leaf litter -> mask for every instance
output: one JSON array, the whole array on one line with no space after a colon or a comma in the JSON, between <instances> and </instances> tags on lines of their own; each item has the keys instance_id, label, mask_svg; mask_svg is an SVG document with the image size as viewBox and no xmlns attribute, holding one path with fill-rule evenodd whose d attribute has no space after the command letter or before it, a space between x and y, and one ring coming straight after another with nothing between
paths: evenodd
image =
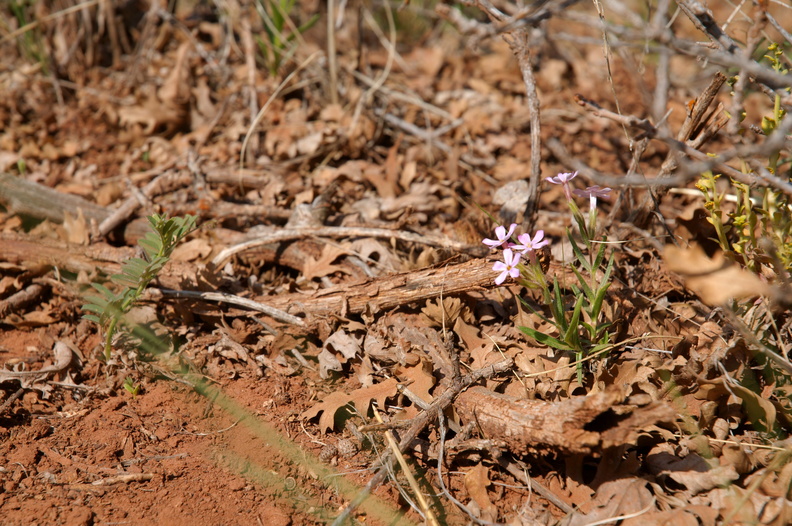
<instances>
[{"instance_id":1,"label":"leaf litter","mask_svg":"<svg viewBox=\"0 0 792 526\"><path fill-rule=\"evenodd\" d=\"M383 461L385 428L403 437L426 417L404 449L448 523L569 524L786 524L790 522L790 372L771 366L765 346L789 351L789 317L771 265L752 273L730 254L712 248L713 227L699 199L685 194L661 194L657 211L666 220L639 225L616 251L616 272L603 310L617 338L606 351L583 362L583 384L575 355L545 346L516 327L552 334L548 319L526 307L539 305L537 293L513 284L497 289L491 278L455 282L449 270L471 261L489 269L494 261L480 240L492 236L493 218L506 225L524 220L532 155L541 153L543 176L574 169L547 142L555 137L570 154L603 174L632 172L630 151L641 138L585 113L574 101L576 91L598 101L610 101L607 72L613 66L621 112L643 116L652 110L641 96L656 80L634 56L611 57L607 68L600 47L546 40L533 65L542 105L542 152L532 152L524 78L509 47L497 37L476 48L475 37L437 26L421 41L404 34L398 48L379 49L378 29L342 23L339 85L329 86L325 64L300 65L325 38L318 28L305 33L306 47L274 78L235 39L251 28L220 12L179 5L174 18L134 5L109 16L102 2L33 32L53 57L32 66L18 39L4 39L0 148L3 171L61 194L95 201L96 210L75 206L52 217L27 202L22 215L10 185L0 186L0 359L1 508L10 524L34 515L53 522L62 509L68 524L129 520L203 524L268 517L273 524L328 522L353 498L316 483L319 475L245 434L210 401L193 399L196 376L214 382L298 447L318 455L323 443L352 443L335 467L362 488ZM180 246L156 282L146 320L178 335L178 344L157 361L120 340L112 361L103 362L96 327L80 319L80 287L117 271L140 235L135 221L161 211L197 215L206 226ZM547 187L530 231L544 230L553 243L549 274L568 292L577 279L571 271L564 192ZM167 289L226 293L272 305L305 321L304 328L235 306L167 298ZM694 76L712 74L679 54L679 78L668 107L679 110L702 92ZM226 460L231 451L252 465L284 475L282 486L319 505L305 508ZM605 227L620 229L644 190L624 187L617 203L603 205ZM568 19L555 12L544 31L558 37L559 28L598 37L583 20L594 8L580 4ZM238 245L258 227L305 229L292 239L247 247ZM415 523L421 516L406 505L401 475L395 473L381 496ZM653 142L638 162L641 171L657 172L669 149ZM167 173L187 177L148 195L143 186ZM718 313L736 297L740 324ZM114 212L124 216L103 238L100 223ZM350 229L332 238L310 232L327 226ZM389 229L393 236L358 235L355 228ZM343 299L322 310L311 308L334 293ZM242 140L251 132L247 164L240 166ZM478 384L463 391L459 379L479 373ZM687 112L670 112L668 126L678 128ZM445 492L436 481L441 446ZM711 140L715 151L731 144L722 134ZM300 18L316 7L309 1L292 13ZM273 96L287 74L296 74L280 96ZM111 498L115 509L99 508L92 499ZM234 255L215 265L219 253L236 246ZM449 239L464 251L430 241ZM417 13L407 2L398 16ZM214 482L226 498L211 497ZM39 17L56 11L46 2ZM255 130L249 125L266 105ZM374 424L374 407L386 421ZM751 105L745 118L759 120ZM327 93L338 88L338 104Z\"/></svg>"}]
</instances>

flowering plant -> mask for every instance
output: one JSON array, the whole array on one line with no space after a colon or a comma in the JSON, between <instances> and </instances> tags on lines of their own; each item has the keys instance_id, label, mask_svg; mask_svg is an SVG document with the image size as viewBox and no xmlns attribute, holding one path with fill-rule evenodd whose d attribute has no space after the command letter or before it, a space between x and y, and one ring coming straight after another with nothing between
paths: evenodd
<instances>
[{"instance_id":1,"label":"flowering plant","mask_svg":"<svg viewBox=\"0 0 792 526\"><path fill-rule=\"evenodd\" d=\"M519 234L513 242L517 224L513 224L507 229L503 226L496 226L495 231L496 239L484 238L483 243L494 249L503 248L503 260L495 263L492 270L499 273L494 282L501 286L509 276L522 286L540 290L542 301L550 313L549 317L523 300L524 305L547 322L555 326L559 334L552 335L527 327L519 327L521 331L541 343L562 351L574 352L578 362L578 379L581 384L583 380L582 359L589 354L598 352L610 345L612 323L604 319L602 312L603 303L610 284L609 280L613 269L613 256L604 264L606 244L594 240L597 229L597 200L608 197L612 189L592 186L582 190L572 190L569 182L578 175L574 173L559 173L556 177L546 178L550 183L562 185L574 222L578 227L583 246L579 245L568 228L566 232L578 264L572 267L578 281L562 288L555 277L550 285L537 259L537 251L549 244L549 240L544 238L544 231L539 229L533 237L528 233ZM572 196L587 197L590 203L588 218L584 217ZM600 278L597 272L605 265Z\"/></svg>"}]
</instances>

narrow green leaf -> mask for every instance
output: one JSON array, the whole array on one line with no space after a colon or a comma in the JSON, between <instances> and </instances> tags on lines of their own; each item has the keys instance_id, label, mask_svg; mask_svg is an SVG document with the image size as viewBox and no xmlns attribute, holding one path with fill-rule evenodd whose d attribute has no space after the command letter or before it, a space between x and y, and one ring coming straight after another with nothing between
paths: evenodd
<instances>
[{"instance_id":1,"label":"narrow green leaf","mask_svg":"<svg viewBox=\"0 0 792 526\"><path fill-rule=\"evenodd\" d=\"M548 318L541 312L534 308L527 302L521 297L518 296L518 298L524 306L530 310L534 314L540 317L540 319L546 323L553 324L555 323Z\"/></svg>"},{"instance_id":2,"label":"narrow green leaf","mask_svg":"<svg viewBox=\"0 0 792 526\"><path fill-rule=\"evenodd\" d=\"M582 289L586 296L589 300L593 297L593 293L591 289L581 273L576 267L572 266L572 269L578 279Z\"/></svg>"},{"instance_id":3,"label":"narrow green leaf","mask_svg":"<svg viewBox=\"0 0 792 526\"><path fill-rule=\"evenodd\" d=\"M580 263L589 273L593 273L593 272L584 254L577 244L570 230L567 228L567 236L571 244L574 253L577 259Z\"/></svg>"},{"instance_id":4,"label":"narrow green leaf","mask_svg":"<svg viewBox=\"0 0 792 526\"><path fill-rule=\"evenodd\" d=\"M554 278L553 297L553 302L550 306L556 325L562 333L566 331L567 325L565 313L563 305L563 294L561 291L556 278Z\"/></svg>"},{"instance_id":5,"label":"narrow green leaf","mask_svg":"<svg viewBox=\"0 0 792 526\"><path fill-rule=\"evenodd\" d=\"M104 306L102 306L95 304L86 304L81 307L82 310L90 312L93 312L100 315L104 313L105 309Z\"/></svg>"},{"instance_id":6,"label":"narrow green leaf","mask_svg":"<svg viewBox=\"0 0 792 526\"><path fill-rule=\"evenodd\" d=\"M116 298L116 294L111 291L103 285L98 283L92 283L91 286L95 288L99 292L100 292L106 301L112 301Z\"/></svg>"},{"instance_id":7,"label":"narrow green leaf","mask_svg":"<svg viewBox=\"0 0 792 526\"><path fill-rule=\"evenodd\" d=\"M519 330L535 340L539 343L552 347L559 350L569 351L573 351L573 349L563 342L551 336L527 327L519 327Z\"/></svg>"},{"instance_id":8,"label":"narrow green leaf","mask_svg":"<svg viewBox=\"0 0 792 526\"><path fill-rule=\"evenodd\" d=\"M578 295L569 324L563 337L564 341L575 349L580 349L580 343L578 331L579 322L584 298L582 295Z\"/></svg>"},{"instance_id":9,"label":"narrow green leaf","mask_svg":"<svg viewBox=\"0 0 792 526\"><path fill-rule=\"evenodd\" d=\"M602 287L598 290L594 300L591 305L591 309L590 313L592 317L592 321L596 322L596 318L598 318L601 311L602 304L605 297L610 284L605 282Z\"/></svg>"},{"instance_id":10,"label":"narrow green leaf","mask_svg":"<svg viewBox=\"0 0 792 526\"><path fill-rule=\"evenodd\" d=\"M597 254L593 263L593 270L599 269L602 262L604 258L606 247L605 243L598 243L598 249Z\"/></svg>"}]
</instances>

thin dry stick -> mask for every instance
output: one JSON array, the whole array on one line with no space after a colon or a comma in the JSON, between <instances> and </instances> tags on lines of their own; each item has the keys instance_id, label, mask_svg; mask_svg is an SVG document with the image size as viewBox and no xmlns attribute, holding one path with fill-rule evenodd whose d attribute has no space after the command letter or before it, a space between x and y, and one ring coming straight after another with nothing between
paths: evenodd
<instances>
[{"instance_id":1,"label":"thin dry stick","mask_svg":"<svg viewBox=\"0 0 792 526\"><path fill-rule=\"evenodd\" d=\"M221 265L234 255L254 248L273 243L305 238L310 237L327 237L338 238L353 237L392 238L404 241L448 248L459 251L466 251L470 246L447 238L423 235L409 232L375 228L332 227L311 228L280 229L272 233L225 249L213 259L212 263L217 266Z\"/></svg>"},{"instance_id":2,"label":"thin dry stick","mask_svg":"<svg viewBox=\"0 0 792 526\"><path fill-rule=\"evenodd\" d=\"M445 485L442 474L443 456L445 445L445 438L446 434L445 423L445 416L441 411L438 415L438 422L440 441L438 450L437 469L438 479L441 489L448 499L469 516L475 522L487 526L496 526L497 523L493 523L476 517L471 510L460 501L453 496Z\"/></svg>"},{"instance_id":3,"label":"thin dry stick","mask_svg":"<svg viewBox=\"0 0 792 526\"><path fill-rule=\"evenodd\" d=\"M517 479L564 512L568 514L573 512L574 508L562 500L550 490L540 483L531 479L525 472L517 467L514 462L510 461L504 457L500 449L494 450L499 466L507 471Z\"/></svg>"},{"instance_id":4,"label":"thin dry stick","mask_svg":"<svg viewBox=\"0 0 792 526\"><path fill-rule=\"evenodd\" d=\"M247 77L250 119L253 123L258 113L258 99L256 87L256 75L255 50L250 22L247 17L241 17L241 34L245 57L245 63L247 71ZM254 151L258 151L259 145L258 135L254 133L251 137L251 147Z\"/></svg>"},{"instance_id":5,"label":"thin dry stick","mask_svg":"<svg viewBox=\"0 0 792 526\"><path fill-rule=\"evenodd\" d=\"M618 115L622 115L621 107L613 78L611 62L611 48L606 27L604 9L600 0L592 0L597 12L600 21L603 44L603 52L606 65L608 82L611 90ZM623 127L623 132L631 147L632 147L632 141L625 127Z\"/></svg>"},{"instance_id":6,"label":"thin dry stick","mask_svg":"<svg viewBox=\"0 0 792 526\"><path fill-rule=\"evenodd\" d=\"M330 87L329 85L331 103L338 104L338 70L336 52L335 13L335 0L328 0L327 5L327 54L329 75Z\"/></svg>"},{"instance_id":7,"label":"thin dry stick","mask_svg":"<svg viewBox=\"0 0 792 526\"><path fill-rule=\"evenodd\" d=\"M396 458L400 465L404 474L407 479L412 490L424 514L426 522L431 525L440 526L431 508L428 504L415 478L410 470L409 466L393 436L392 432L389 430L384 433L392 453ZM384 424L384 423L376 407L374 409L374 415L379 423Z\"/></svg>"},{"instance_id":8,"label":"thin dry stick","mask_svg":"<svg viewBox=\"0 0 792 526\"><path fill-rule=\"evenodd\" d=\"M20 388L8 397L0 407L0 415L4 414L7 409L12 405L14 401L21 397L24 392L24 388Z\"/></svg>"},{"instance_id":9,"label":"thin dry stick","mask_svg":"<svg viewBox=\"0 0 792 526\"><path fill-rule=\"evenodd\" d=\"M792 128L792 116L787 115L781 122L778 128L759 145L745 145L717 155L711 156L700 151L686 142L670 137L653 127L653 137L664 142L676 150L699 162L680 163L675 177L665 177L649 180L643 178L610 176L592 169L570 155L557 139L548 139L547 146L557 157L572 159L568 162L577 170L598 184L611 185L660 186L678 186L698 176L703 172L715 169L737 181L752 185L761 182L792 195L792 186L777 179L763 177L758 179L752 174L745 174L724 163L735 158L746 158L754 156L767 156L785 147L788 142L787 135ZM619 122L631 122L642 123L644 120L621 116L597 106L598 115Z\"/></svg>"},{"instance_id":10,"label":"thin dry stick","mask_svg":"<svg viewBox=\"0 0 792 526\"><path fill-rule=\"evenodd\" d=\"M528 183L528 198L523 220L526 225L533 223L537 212L541 189L539 183L541 175L541 125L540 106L536 84L531 62L532 57L529 40L530 36L530 28L521 23L504 33L503 38L509 45L518 62L526 90L526 99L530 112L531 156L531 171ZM476 5L494 21L501 23L501 27L508 27L515 21L514 17L510 18L496 8L487 0L477 0ZM518 14L518 21L520 16L525 16L525 14Z\"/></svg>"},{"instance_id":11,"label":"thin dry stick","mask_svg":"<svg viewBox=\"0 0 792 526\"><path fill-rule=\"evenodd\" d=\"M411 427L404 435L399 445L399 451L404 452L417 436L440 412L445 410L463 390L481 380L509 370L514 365L511 358L477 370L462 378L456 383L448 388L431 403L430 409L424 411L413 419ZM393 460L391 455L387 454L376 463L374 467L379 469L355 498L341 513L333 522L331 526L339 526L347 520L351 514L369 495L375 489L387 478L388 468Z\"/></svg>"},{"instance_id":12,"label":"thin dry stick","mask_svg":"<svg viewBox=\"0 0 792 526\"><path fill-rule=\"evenodd\" d=\"M194 180L190 174L178 172L177 173L167 172L160 175L148 184L142 191L143 196L148 199L167 192L173 189L188 185ZM137 196L132 195L114 212L99 225L99 232L101 236L106 236L120 224L131 216L142 205Z\"/></svg>"},{"instance_id":13,"label":"thin dry stick","mask_svg":"<svg viewBox=\"0 0 792 526\"><path fill-rule=\"evenodd\" d=\"M670 47L676 51L700 59L705 59L715 64L725 67L735 67L745 71L749 75L755 78L755 81L764 84L773 90L782 90L785 95L785 91L792 83L792 74L781 74L753 60L747 60L739 55L716 49L712 49L702 46L698 43L677 38L669 31L664 31L657 35L650 35L660 43Z\"/></svg>"},{"instance_id":14,"label":"thin dry stick","mask_svg":"<svg viewBox=\"0 0 792 526\"><path fill-rule=\"evenodd\" d=\"M255 310L263 313L277 320L303 327L305 326L304 321L298 317L289 314L280 310L252 300L231 294L215 292L182 291L167 289L159 289L164 296L182 299L195 299L214 302L230 304Z\"/></svg>"},{"instance_id":15,"label":"thin dry stick","mask_svg":"<svg viewBox=\"0 0 792 526\"><path fill-rule=\"evenodd\" d=\"M522 224L527 228L534 223L535 218L538 208L540 194L541 158L541 129L540 106L535 79L532 68L528 40L527 29L521 29L515 38L521 41L517 48L512 48L516 54L526 89L526 94L530 115L531 155L531 172L528 184L528 199Z\"/></svg>"},{"instance_id":16,"label":"thin dry stick","mask_svg":"<svg viewBox=\"0 0 792 526\"><path fill-rule=\"evenodd\" d=\"M701 3L697 1L683 0L676 0L677 4L682 11L700 31L705 32L712 42L716 44L722 49L730 53L737 53L739 49L735 42L720 28L714 19L712 12Z\"/></svg>"},{"instance_id":17,"label":"thin dry stick","mask_svg":"<svg viewBox=\"0 0 792 526\"><path fill-rule=\"evenodd\" d=\"M658 63L655 71L657 79L652 104L652 116L659 127L662 118L666 111L670 88L670 74L669 76L671 54L669 49L663 49L658 56ZM665 26L669 9L670 0L660 0L656 8L655 14L652 18L651 25L658 30Z\"/></svg>"}]
</instances>

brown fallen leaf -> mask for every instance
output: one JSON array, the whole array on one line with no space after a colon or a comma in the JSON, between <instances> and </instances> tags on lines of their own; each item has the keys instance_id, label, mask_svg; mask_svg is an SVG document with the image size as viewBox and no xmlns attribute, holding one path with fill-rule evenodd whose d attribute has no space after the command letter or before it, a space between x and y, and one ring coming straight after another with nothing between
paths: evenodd
<instances>
[{"instance_id":1,"label":"brown fallen leaf","mask_svg":"<svg viewBox=\"0 0 792 526\"><path fill-rule=\"evenodd\" d=\"M361 415L367 415L371 401L375 400L380 408L385 408L387 398L395 396L397 391L398 380L392 377L380 383L347 393L340 391L336 391L327 396L319 403L302 413L301 418L310 419L322 413L319 422L320 431L324 433L335 428L335 415L338 410L351 402Z\"/></svg>"},{"instance_id":2,"label":"brown fallen leaf","mask_svg":"<svg viewBox=\"0 0 792 526\"><path fill-rule=\"evenodd\" d=\"M481 511L480 519L490 522L496 522L498 513L497 507L492 502L487 492L487 488L491 483L489 476L489 470L480 463L465 473L465 486L469 494Z\"/></svg>"},{"instance_id":3,"label":"brown fallen leaf","mask_svg":"<svg viewBox=\"0 0 792 526\"><path fill-rule=\"evenodd\" d=\"M354 338L348 334L345 330L341 329L334 333L325 340L322 351L318 354L320 375L323 379L327 379L329 370L342 371L342 364L355 357L361 350L360 343ZM341 356L338 356L339 352Z\"/></svg>"},{"instance_id":4,"label":"brown fallen leaf","mask_svg":"<svg viewBox=\"0 0 792 526\"><path fill-rule=\"evenodd\" d=\"M572 513L560 524L564 526L582 526L597 523L605 524L610 522L605 519L636 513L642 511L647 512L655 508L655 500L648 488L646 480L638 478L624 478L606 482L599 487L592 502L593 507L589 513L583 514L579 512Z\"/></svg>"},{"instance_id":5,"label":"brown fallen leaf","mask_svg":"<svg viewBox=\"0 0 792 526\"><path fill-rule=\"evenodd\" d=\"M333 274L337 272L347 272L342 266L333 264L337 259L348 254L346 249L329 245L324 245L321 255L318 259L309 256L304 263L302 270L304 276L306 280L311 280L315 278L319 278Z\"/></svg>"},{"instance_id":6,"label":"brown fallen leaf","mask_svg":"<svg viewBox=\"0 0 792 526\"><path fill-rule=\"evenodd\" d=\"M675 272L684 278L686 286L704 302L712 306L720 305L732 299L741 299L767 295L769 291L769 286L754 274L741 268L736 264L726 260L723 253L719 253L711 260L697 244L687 249L680 248L669 244L664 250L663 257L665 263L669 270Z\"/></svg>"}]
</instances>

